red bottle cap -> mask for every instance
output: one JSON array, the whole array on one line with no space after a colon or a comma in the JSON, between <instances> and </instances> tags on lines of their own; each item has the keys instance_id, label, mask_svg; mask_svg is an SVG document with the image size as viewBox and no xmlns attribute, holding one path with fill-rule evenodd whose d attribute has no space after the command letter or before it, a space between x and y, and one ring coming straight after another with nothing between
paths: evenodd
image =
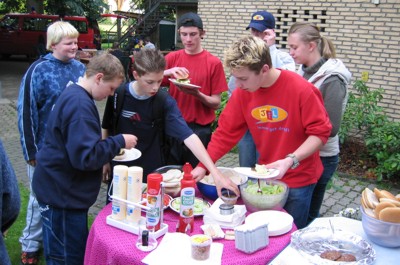
<instances>
[{"instance_id":1,"label":"red bottle cap","mask_svg":"<svg viewBox=\"0 0 400 265\"><path fill-rule=\"evenodd\" d=\"M183 167L183 173L184 171L183 179L187 179L188 180L193 179L193 177L191 173L191 172L193 169L191 165L191 164L186 162L184 166Z\"/></svg>"},{"instance_id":2,"label":"red bottle cap","mask_svg":"<svg viewBox=\"0 0 400 265\"><path fill-rule=\"evenodd\" d=\"M158 173L152 173L148 175L147 180L148 191L152 190L156 190L154 191L157 192L160 190L161 183L163 179L162 175Z\"/></svg>"}]
</instances>

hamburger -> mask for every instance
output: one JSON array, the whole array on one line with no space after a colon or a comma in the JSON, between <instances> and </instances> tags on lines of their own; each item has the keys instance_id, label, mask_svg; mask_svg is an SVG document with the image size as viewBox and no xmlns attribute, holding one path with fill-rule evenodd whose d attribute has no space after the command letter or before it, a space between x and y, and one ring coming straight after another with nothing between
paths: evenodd
<instances>
[{"instance_id":1,"label":"hamburger","mask_svg":"<svg viewBox=\"0 0 400 265\"><path fill-rule=\"evenodd\" d=\"M190 82L189 75L187 74L183 76L180 76L182 77L176 79L177 82L183 84L190 84Z\"/></svg>"}]
</instances>

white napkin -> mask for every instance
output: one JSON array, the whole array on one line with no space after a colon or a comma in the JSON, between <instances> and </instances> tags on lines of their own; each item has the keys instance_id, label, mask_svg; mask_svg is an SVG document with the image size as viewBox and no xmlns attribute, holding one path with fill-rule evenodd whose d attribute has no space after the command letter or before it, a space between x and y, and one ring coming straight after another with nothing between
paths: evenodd
<instances>
[{"instance_id":1,"label":"white napkin","mask_svg":"<svg viewBox=\"0 0 400 265\"><path fill-rule=\"evenodd\" d=\"M219 265L221 264L223 248L223 243L211 243L210 255L209 259L203 261L199 261L192 259L191 254L191 245L190 238L187 234L179 233L166 233L158 247L146 256L142 261L144 263L149 265L170 264L179 265L196 264Z\"/></svg>"},{"instance_id":2,"label":"white napkin","mask_svg":"<svg viewBox=\"0 0 400 265\"><path fill-rule=\"evenodd\" d=\"M204 209L204 213L203 220L204 224L218 224L222 227L220 228L228 229L233 228L243 223L245 219L246 209L247 208L243 205L234 205L234 213L229 215L221 215L220 212L219 206L224 203L219 197L211 206L209 209Z\"/></svg>"}]
</instances>

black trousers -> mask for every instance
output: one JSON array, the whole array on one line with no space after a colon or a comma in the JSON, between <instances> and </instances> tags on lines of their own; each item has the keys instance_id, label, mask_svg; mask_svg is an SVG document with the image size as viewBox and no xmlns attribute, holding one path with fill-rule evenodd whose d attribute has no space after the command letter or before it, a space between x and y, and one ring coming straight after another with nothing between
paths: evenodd
<instances>
[{"instance_id":1,"label":"black trousers","mask_svg":"<svg viewBox=\"0 0 400 265\"><path fill-rule=\"evenodd\" d=\"M168 141L171 150L169 156L167 160L167 165L184 165L187 161L191 164L193 168L196 167L199 161L194 155L191 150L187 148L183 142L177 139L173 138L169 138ZM188 125L199 138L205 147L206 148L211 139L212 130L211 129L211 124L207 125L201 125L193 123L188 123Z\"/></svg>"}]
</instances>

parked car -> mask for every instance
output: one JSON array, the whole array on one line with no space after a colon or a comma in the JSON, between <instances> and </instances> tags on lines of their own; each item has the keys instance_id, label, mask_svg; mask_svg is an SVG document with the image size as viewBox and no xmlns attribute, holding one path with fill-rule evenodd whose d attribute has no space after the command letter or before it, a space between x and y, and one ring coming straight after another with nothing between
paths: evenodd
<instances>
[{"instance_id":1,"label":"parked car","mask_svg":"<svg viewBox=\"0 0 400 265\"><path fill-rule=\"evenodd\" d=\"M67 16L61 17L57 15L49 15L33 13L11 13L5 15L0 21L0 52L5 59L11 55L26 55L29 57L36 57L38 54L38 47L43 46L43 40L46 44L46 32L48 25L55 21L61 20L70 22L79 32L78 45L80 49L100 49L101 41L101 37L99 27L97 21L89 19L83 16Z\"/></svg>"}]
</instances>

